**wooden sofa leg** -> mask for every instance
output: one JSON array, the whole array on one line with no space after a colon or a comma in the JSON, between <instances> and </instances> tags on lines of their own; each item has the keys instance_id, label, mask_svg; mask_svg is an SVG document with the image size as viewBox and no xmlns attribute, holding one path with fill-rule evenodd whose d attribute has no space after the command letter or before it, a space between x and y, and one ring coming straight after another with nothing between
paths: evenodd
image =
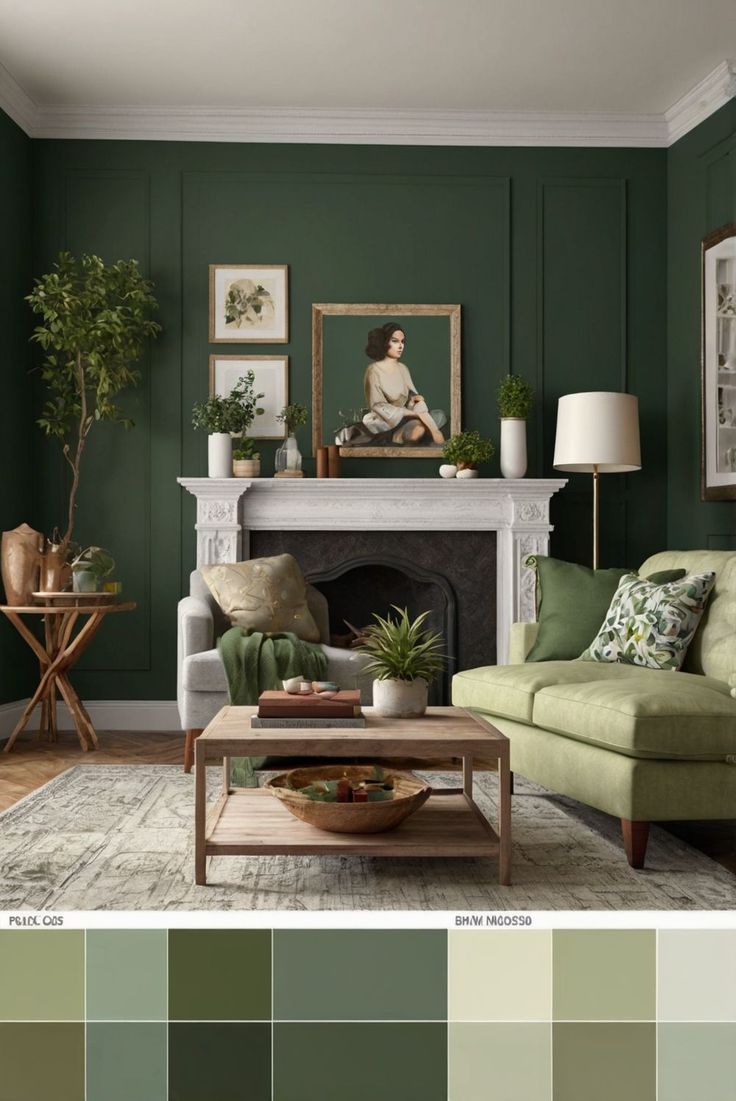
<instances>
[{"instance_id":1,"label":"wooden sofa leg","mask_svg":"<svg viewBox=\"0 0 736 1101\"><path fill-rule=\"evenodd\" d=\"M512 796L514 793L514 775L513 771L510 771L509 776L509 791Z\"/></svg>"},{"instance_id":2,"label":"wooden sofa leg","mask_svg":"<svg viewBox=\"0 0 736 1101\"><path fill-rule=\"evenodd\" d=\"M633 821L621 818L621 822L624 845L628 862L631 867L637 869L642 869L644 865L650 825L649 821Z\"/></svg>"},{"instance_id":3,"label":"wooden sofa leg","mask_svg":"<svg viewBox=\"0 0 736 1101\"><path fill-rule=\"evenodd\" d=\"M194 759L194 743L197 737L203 732L203 728L193 728L186 731L184 754L184 772L190 774Z\"/></svg>"}]
</instances>

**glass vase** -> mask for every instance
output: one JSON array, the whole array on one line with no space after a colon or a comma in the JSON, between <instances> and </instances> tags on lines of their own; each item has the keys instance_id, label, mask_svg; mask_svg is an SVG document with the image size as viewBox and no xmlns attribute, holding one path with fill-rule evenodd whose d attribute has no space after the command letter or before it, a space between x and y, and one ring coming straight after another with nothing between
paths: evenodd
<instances>
[{"instance_id":1,"label":"glass vase","mask_svg":"<svg viewBox=\"0 0 736 1101\"><path fill-rule=\"evenodd\" d=\"M282 446L278 448L275 454L275 469L276 473L302 471L302 456L298 447L296 438L294 434L290 433Z\"/></svg>"}]
</instances>

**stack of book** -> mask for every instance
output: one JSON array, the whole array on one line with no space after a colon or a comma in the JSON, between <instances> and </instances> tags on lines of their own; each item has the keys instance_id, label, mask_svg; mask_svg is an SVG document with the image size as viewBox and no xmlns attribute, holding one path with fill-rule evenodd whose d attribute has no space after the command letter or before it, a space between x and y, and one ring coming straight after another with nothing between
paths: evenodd
<instances>
[{"instance_id":1,"label":"stack of book","mask_svg":"<svg viewBox=\"0 0 736 1101\"><path fill-rule=\"evenodd\" d=\"M291 694L284 691L264 691L259 698L257 715L251 719L251 726L257 728L288 728L365 727L365 719L361 711L359 690L340 690L333 696L327 698L317 693L306 695Z\"/></svg>"}]
</instances>

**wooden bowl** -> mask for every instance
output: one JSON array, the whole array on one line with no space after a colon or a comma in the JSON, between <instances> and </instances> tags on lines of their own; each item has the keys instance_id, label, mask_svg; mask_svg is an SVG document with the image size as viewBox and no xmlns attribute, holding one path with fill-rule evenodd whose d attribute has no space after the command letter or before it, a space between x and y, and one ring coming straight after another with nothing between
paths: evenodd
<instances>
[{"instance_id":1,"label":"wooden bowl","mask_svg":"<svg viewBox=\"0 0 736 1101\"><path fill-rule=\"evenodd\" d=\"M334 780L346 777L351 780L371 780L375 777L374 765L357 766L335 765L301 768L279 775L264 785L277 797L292 814L311 825L329 832L360 834L384 832L393 829L424 804L431 793L430 785L407 772L385 769L384 776L394 780L394 798L384 801L357 803L324 803L312 800L295 789L306 786L319 779Z\"/></svg>"}]
</instances>

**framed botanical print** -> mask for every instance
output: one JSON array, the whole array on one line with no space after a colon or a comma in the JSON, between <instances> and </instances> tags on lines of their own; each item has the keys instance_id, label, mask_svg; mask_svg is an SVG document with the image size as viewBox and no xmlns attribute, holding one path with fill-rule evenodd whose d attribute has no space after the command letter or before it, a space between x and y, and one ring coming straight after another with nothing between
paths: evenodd
<instances>
[{"instance_id":1,"label":"framed botanical print","mask_svg":"<svg viewBox=\"0 0 736 1101\"><path fill-rule=\"evenodd\" d=\"M210 283L209 294L209 339L211 343L288 343L288 267L284 265L222 265L212 264L209 268Z\"/></svg>"},{"instance_id":2,"label":"framed botanical print","mask_svg":"<svg viewBox=\"0 0 736 1101\"><path fill-rule=\"evenodd\" d=\"M258 405L264 412L255 418L247 434L250 439L283 439L286 435L285 425L275 418L288 403L288 356L259 356L211 355L209 359L210 384L209 388L210 396L228 396L241 377L251 370L254 372L254 391L263 396L258 399Z\"/></svg>"},{"instance_id":3,"label":"framed botanical print","mask_svg":"<svg viewBox=\"0 0 736 1101\"><path fill-rule=\"evenodd\" d=\"M460 305L316 304L312 308L313 360L313 448L337 444L343 457L438 457L447 438L460 431Z\"/></svg>"},{"instance_id":4,"label":"framed botanical print","mask_svg":"<svg viewBox=\"0 0 736 1101\"><path fill-rule=\"evenodd\" d=\"M729 223L707 235L702 242L702 443L701 474L702 496L703 500L736 499L736 223Z\"/></svg>"}]
</instances>

